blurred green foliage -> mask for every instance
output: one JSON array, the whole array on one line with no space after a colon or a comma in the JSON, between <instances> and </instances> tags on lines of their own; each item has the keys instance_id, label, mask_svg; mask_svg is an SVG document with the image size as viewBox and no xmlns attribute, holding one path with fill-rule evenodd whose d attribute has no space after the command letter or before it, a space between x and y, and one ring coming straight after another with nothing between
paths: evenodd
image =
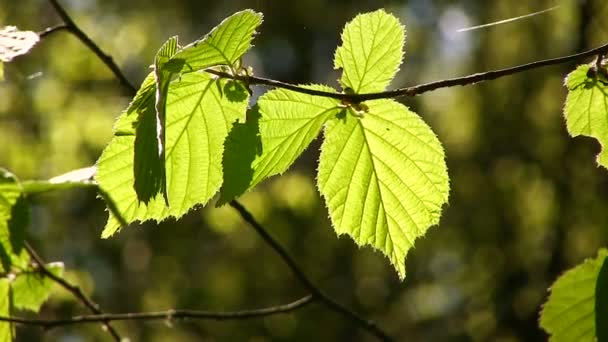
<instances>
[{"instance_id":1,"label":"blurred green foliage","mask_svg":"<svg viewBox=\"0 0 608 342\"><path fill-rule=\"evenodd\" d=\"M432 126L445 146L452 190L439 226L431 229L408 256L406 282L400 283L386 259L368 248L358 250L349 238L336 238L313 182L319 142L315 142L288 173L265 182L242 197L244 203L287 248L326 292L376 321L399 341L509 341L546 339L537 324L539 306L546 298L546 289L564 270L595 254L608 241L608 173L594 163L600 146L592 139L568 137L561 112L566 92L562 80L576 65L562 65L528 72L474 86L445 89L404 100ZM572 53L602 43L608 31L602 20L608 15L608 4L603 1L562 1L560 7L543 15L485 29L459 33L460 28L517 16L553 6L555 1L520 2L506 1L266 1L258 0L200 1L62 1L75 20L123 69L134 85L143 79L158 47L168 37L179 33L182 42L194 40L230 14L248 7L264 13L265 19L253 49L245 61L258 75L290 82L338 84L330 61L344 23L356 14L383 7L400 18L408 29L406 59L392 87L451 77ZM229 207L195 209L181 220L126 229L108 241L99 238L107 213L91 188L33 196L32 221L28 237L48 261L64 260L68 278L82 286L108 313L185 308L212 310L244 309L284 303L306 294L282 262ZM64 32L49 36L28 54L4 65L4 81L0 82L0 163L23 179L46 178L94 163L111 136L112 123L129 100L107 68L75 38ZM292 314L242 322L184 321L169 323L122 322L115 326L134 341L249 341L368 340L372 338L337 315L315 304ZM45 1L5 1L0 6L0 23L37 31L61 22ZM79 325L48 331L18 327L19 340L105 341L109 336L96 325ZM64 317L85 312L76 301L59 289L43 307L42 317Z\"/></svg>"}]
</instances>

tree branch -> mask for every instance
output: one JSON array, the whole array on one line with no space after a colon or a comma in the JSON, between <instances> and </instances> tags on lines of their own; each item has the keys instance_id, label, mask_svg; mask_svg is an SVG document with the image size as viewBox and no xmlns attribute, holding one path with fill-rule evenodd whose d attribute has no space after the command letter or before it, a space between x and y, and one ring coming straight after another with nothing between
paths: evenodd
<instances>
[{"instance_id":1,"label":"tree branch","mask_svg":"<svg viewBox=\"0 0 608 342\"><path fill-rule=\"evenodd\" d=\"M67 30L73 34L95 54L112 72L121 84L130 94L134 95L137 89L130 83L115 62L111 56L103 52L99 46L88 37L76 24L70 16L59 3L58 0L48 0L63 21Z\"/></svg>"},{"instance_id":2,"label":"tree branch","mask_svg":"<svg viewBox=\"0 0 608 342\"><path fill-rule=\"evenodd\" d=\"M30 319L18 317L8 317L0 316L0 321L15 323L19 324L40 326L46 329L76 324L104 322L106 324L111 321L142 320L148 321L154 320L194 319L215 320L219 321L232 320L242 320L287 313L303 307L311 303L314 299L312 295L308 295L288 304L258 309L227 312L220 312L193 310L171 310L155 312L149 312L114 314L107 314L85 315L64 319Z\"/></svg>"},{"instance_id":3,"label":"tree branch","mask_svg":"<svg viewBox=\"0 0 608 342\"><path fill-rule=\"evenodd\" d=\"M40 38L44 38L47 36L60 31L64 30L68 30L68 26L64 24L59 24L61 25L57 25L50 27L49 27L42 31L38 32L37 33Z\"/></svg>"},{"instance_id":4,"label":"tree branch","mask_svg":"<svg viewBox=\"0 0 608 342\"><path fill-rule=\"evenodd\" d=\"M464 86L482 82L492 80L522 72L551 65L556 65L578 60L595 55L602 55L608 53L608 43L596 48L583 52L571 55L555 58L537 61L517 66L473 74L461 77L446 79L382 92L361 94L333 93L305 88L300 86L266 78L246 75L235 75L213 69L205 69L205 71L217 76L241 81L251 85L264 85L277 88L281 88L311 95L319 96L337 99L351 103L357 103L369 100L401 97L406 96L410 97L434 90L456 86Z\"/></svg>"},{"instance_id":5,"label":"tree branch","mask_svg":"<svg viewBox=\"0 0 608 342\"><path fill-rule=\"evenodd\" d=\"M42 260L28 242L25 242L25 248L30 256L34 261L40 273L54 281L68 291L94 313L97 314L103 314L98 305L85 295L79 287L71 284L61 277L56 275L46 268L44 261ZM101 320L103 323L103 328L109 332L115 340L120 342L121 338L117 331L112 327L109 320Z\"/></svg>"},{"instance_id":6,"label":"tree branch","mask_svg":"<svg viewBox=\"0 0 608 342\"><path fill-rule=\"evenodd\" d=\"M383 341L393 341L390 337L372 321L362 317L353 311L335 301L331 298L323 293L306 275L295 261L289 254L264 228L242 204L235 200L229 202L230 206L237 210L242 218L253 227L262 238L281 258L288 266L292 272L305 287L310 291L312 295L327 307L332 310L339 313L348 318L354 323L378 338Z\"/></svg>"}]
</instances>

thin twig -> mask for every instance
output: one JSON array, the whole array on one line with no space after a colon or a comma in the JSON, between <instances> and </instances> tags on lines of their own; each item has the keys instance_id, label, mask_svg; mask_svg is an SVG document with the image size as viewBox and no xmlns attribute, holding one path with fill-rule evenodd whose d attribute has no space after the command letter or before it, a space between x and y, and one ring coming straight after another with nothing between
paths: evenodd
<instances>
[{"instance_id":1,"label":"thin twig","mask_svg":"<svg viewBox=\"0 0 608 342\"><path fill-rule=\"evenodd\" d=\"M361 94L334 93L306 88L300 86L271 79L246 75L235 75L213 69L205 69L205 71L220 77L243 81L248 84L253 84L264 85L278 88L282 88L306 94L337 99L351 103L357 103L368 100L402 97L405 96L411 97L442 88L457 86L464 86L491 80L542 67L570 62L596 55L604 54L608 52L608 43L599 47L583 52L571 55L550 59L543 60L512 67L473 74L461 77L447 79L381 92Z\"/></svg>"},{"instance_id":2,"label":"thin twig","mask_svg":"<svg viewBox=\"0 0 608 342\"><path fill-rule=\"evenodd\" d=\"M343 315L378 338L383 341L393 341L390 337L372 321L364 318L360 316L356 313L335 301L323 293L306 275L295 261L288 253L264 228L242 204L235 200L233 200L228 204L238 211L243 220L250 224L262 238L281 258L288 266L292 272L305 287L310 291L313 296L330 309Z\"/></svg>"},{"instance_id":3,"label":"thin twig","mask_svg":"<svg viewBox=\"0 0 608 342\"><path fill-rule=\"evenodd\" d=\"M38 255L28 242L25 242L25 247L28 253L37 265L39 271L45 276L51 279L68 291L95 314L103 314L98 305L85 295L79 287L71 284L61 277L56 275L46 268L44 261ZM103 326L113 337L117 341L121 341L121 338L117 331L112 327L109 320L100 320L103 322Z\"/></svg>"},{"instance_id":4,"label":"thin twig","mask_svg":"<svg viewBox=\"0 0 608 342\"><path fill-rule=\"evenodd\" d=\"M0 316L0 321L10 322L19 324L40 326L49 329L57 327L85 323L94 323L114 321L139 320L139 321L150 320L166 320L170 321L176 319L198 319L224 321L229 320L242 320L287 313L294 311L309 304L314 300L312 295L308 295L293 302L283 305L251 310L245 310L229 312L220 312L193 310L171 310L155 312L146 312L115 314L107 314L85 315L64 319L30 319L18 317L8 317Z\"/></svg>"},{"instance_id":5,"label":"thin twig","mask_svg":"<svg viewBox=\"0 0 608 342\"><path fill-rule=\"evenodd\" d=\"M40 38L44 38L56 32L58 32L64 30L68 30L68 26L64 24L59 24L61 25L57 25L50 27L49 27L44 30L37 33Z\"/></svg>"},{"instance_id":6,"label":"thin twig","mask_svg":"<svg viewBox=\"0 0 608 342\"><path fill-rule=\"evenodd\" d=\"M122 86L128 90L130 94L134 95L137 89L130 83L115 62L111 56L103 52L99 46L94 42L77 26L73 20L57 0L49 0L54 9L64 22L68 31L72 33L86 45L107 67L111 70Z\"/></svg>"}]
</instances>

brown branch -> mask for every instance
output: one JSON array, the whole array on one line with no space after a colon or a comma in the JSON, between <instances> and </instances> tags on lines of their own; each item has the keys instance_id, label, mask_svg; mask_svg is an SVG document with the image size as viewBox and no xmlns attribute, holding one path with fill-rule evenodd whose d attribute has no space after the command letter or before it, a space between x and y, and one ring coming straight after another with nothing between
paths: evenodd
<instances>
[{"instance_id":1,"label":"brown branch","mask_svg":"<svg viewBox=\"0 0 608 342\"><path fill-rule=\"evenodd\" d=\"M378 338L383 341L392 341L392 339L380 328L373 321L365 319L353 311L342 305L323 293L306 275L295 261L289 254L264 228L242 204L235 200L231 200L229 205L237 210L242 218L253 227L262 238L281 258L285 262L296 277L311 293L314 297L330 309L343 315L348 318L354 323Z\"/></svg>"},{"instance_id":2,"label":"brown branch","mask_svg":"<svg viewBox=\"0 0 608 342\"><path fill-rule=\"evenodd\" d=\"M242 320L268 316L287 313L294 311L311 303L314 299L312 295L308 295L293 302L283 305L258 309L227 312L220 312L193 310L171 310L155 312L126 313L120 314L107 314L85 315L64 319L30 319L18 317L8 317L0 316L0 321L8 322L26 325L33 325L40 326L47 329L63 326L86 323L94 323L116 321L137 320L166 320L170 321L176 319L199 319L223 321L230 320Z\"/></svg>"},{"instance_id":3,"label":"brown branch","mask_svg":"<svg viewBox=\"0 0 608 342\"><path fill-rule=\"evenodd\" d=\"M103 314L98 305L85 295L79 287L71 284L61 277L56 275L46 268L44 261L39 256L29 243L25 242L25 247L28 253L35 263L40 273L49 278L64 288L80 301L95 314ZM112 335L115 340L120 342L121 338L117 331L112 327L109 320L101 320L103 323L103 327Z\"/></svg>"},{"instance_id":4,"label":"brown branch","mask_svg":"<svg viewBox=\"0 0 608 342\"><path fill-rule=\"evenodd\" d=\"M48 0L63 21L67 30L73 34L95 54L112 72L121 84L131 95L135 94L137 89L129 82L111 56L103 52L99 46L88 37L77 25L57 0Z\"/></svg>"},{"instance_id":5,"label":"brown branch","mask_svg":"<svg viewBox=\"0 0 608 342\"><path fill-rule=\"evenodd\" d=\"M44 30L37 33L40 38L45 38L45 37L57 32L64 30L68 30L68 26L64 24L59 24L61 25L57 25L50 27L49 27Z\"/></svg>"},{"instance_id":6,"label":"brown branch","mask_svg":"<svg viewBox=\"0 0 608 342\"><path fill-rule=\"evenodd\" d=\"M542 67L561 64L578 60L595 55L600 55L608 53L608 43L596 48L583 52L571 55L538 61L512 67L473 74L461 77L446 79L382 92L361 94L352 94L328 92L305 88L300 86L271 79L246 75L235 75L213 69L206 69L205 71L217 76L242 81L250 85L257 84L286 89L306 94L337 99L352 103L356 103L368 100L402 97L406 96L410 97L434 90L456 86L464 86L491 80Z\"/></svg>"}]
</instances>

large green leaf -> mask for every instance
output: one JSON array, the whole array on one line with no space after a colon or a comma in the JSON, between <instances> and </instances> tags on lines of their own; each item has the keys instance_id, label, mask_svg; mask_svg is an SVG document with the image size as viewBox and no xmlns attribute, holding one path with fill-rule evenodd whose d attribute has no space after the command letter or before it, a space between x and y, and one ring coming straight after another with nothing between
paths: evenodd
<instances>
[{"instance_id":1,"label":"large green leaf","mask_svg":"<svg viewBox=\"0 0 608 342\"><path fill-rule=\"evenodd\" d=\"M10 316L11 304L10 296L11 294L10 283L9 279L5 278L0 278L0 316L6 317ZM6 322L0 322L0 342L9 342L13 341L14 333L14 325L10 323Z\"/></svg>"},{"instance_id":2,"label":"large green leaf","mask_svg":"<svg viewBox=\"0 0 608 342\"><path fill-rule=\"evenodd\" d=\"M37 313L40 307L48 298L55 282L38 271L36 270L19 273L11 283L13 307L17 309L31 310ZM63 263L53 263L45 265L49 271L58 276L62 276L63 272Z\"/></svg>"},{"instance_id":3,"label":"large green leaf","mask_svg":"<svg viewBox=\"0 0 608 342\"><path fill-rule=\"evenodd\" d=\"M223 152L223 144L232 123L238 119L244 120L248 99L248 92L240 83L222 79L215 79L204 73L188 73L170 84L168 93L165 137L166 141L165 163L167 179L168 206L162 196L157 195L147 203L140 202L133 186L135 180L133 171L135 140L133 125L139 125L136 115L128 115L135 109L124 112L118 120L116 134L99 159L96 178L100 186L116 205L117 209L128 222L152 220L160 221L170 216L179 218L197 204L205 204L218 190L222 182L221 160ZM108 237L119 229L121 225L111 213L102 237ZM154 101L148 96L141 96L136 108L143 109L144 115L153 109ZM142 153L155 153L154 149L142 149Z\"/></svg>"},{"instance_id":4,"label":"large green leaf","mask_svg":"<svg viewBox=\"0 0 608 342\"><path fill-rule=\"evenodd\" d=\"M596 301L596 287L599 273L608 254L608 250L602 248L598 253L597 258L588 260L563 274L551 287L551 293L548 300L543 307L540 318L540 326L551 335L550 341L558 342L562 341L567 342L571 341L584 342L598 341L596 333L596 319L595 315ZM604 324L608 318L604 316Z\"/></svg>"},{"instance_id":5,"label":"large green leaf","mask_svg":"<svg viewBox=\"0 0 608 342\"><path fill-rule=\"evenodd\" d=\"M3 169L0 169L0 273L5 273L10 271L12 267L22 268L27 265L29 258L24 248L24 242L26 229L29 219L29 208L22 195L22 187L13 174Z\"/></svg>"},{"instance_id":6,"label":"large green leaf","mask_svg":"<svg viewBox=\"0 0 608 342\"><path fill-rule=\"evenodd\" d=\"M568 132L574 137L581 135L592 137L597 139L602 146L602 150L597 158L598 163L604 167L608 167L608 155L605 147L608 143L608 80L600 73L592 77L588 73L590 69L590 65L581 65L567 76L566 85L569 90L564 110Z\"/></svg>"},{"instance_id":7,"label":"large green leaf","mask_svg":"<svg viewBox=\"0 0 608 342\"><path fill-rule=\"evenodd\" d=\"M394 16L381 9L374 12L359 15L345 26L342 36L342 45L336 50L334 62L336 68L342 68L343 72L340 82L345 89L349 88L356 93L378 92L384 90L399 69L403 55L404 35L404 28Z\"/></svg>"},{"instance_id":8,"label":"large green leaf","mask_svg":"<svg viewBox=\"0 0 608 342\"><path fill-rule=\"evenodd\" d=\"M299 93L281 89L276 89L266 93L258 100L259 112L251 111L246 124L236 123L226 141L226 148L223 160L223 166L225 178L218 204L223 204L253 187L267 177L285 172L293 163L296 159L318 135L324 123L330 118L336 115L343 109L338 100ZM311 85L306 88L332 92L336 91L329 87L317 85Z\"/></svg>"},{"instance_id":9,"label":"large green leaf","mask_svg":"<svg viewBox=\"0 0 608 342\"><path fill-rule=\"evenodd\" d=\"M224 20L207 35L200 39L186 46L171 58L173 60L179 60L183 61L183 72L200 70L211 66L220 65L234 66L237 61L244 55L251 46L251 42L258 26L262 23L262 14L249 10L245 10L236 13Z\"/></svg>"},{"instance_id":10,"label":"large green leaf","mask_svg":"<svg viewBox=\"0 0 608 342\"><path fill-rule=\"evenodd\" d=\"M404 259L409 249L413 246L415 239L423 235L430 226L438 223L442 205L448 201L449 183L443 150L436 136L420 117L392 99L365 102L369 110L360 117L350 112L344 118L329 121L326 128L318 172L318 186L327 203L334 228L338 234L348 234L360 245L368 244L382 251L390 260L401 278L405 277Z\"/></svg>"}]
</instances>

